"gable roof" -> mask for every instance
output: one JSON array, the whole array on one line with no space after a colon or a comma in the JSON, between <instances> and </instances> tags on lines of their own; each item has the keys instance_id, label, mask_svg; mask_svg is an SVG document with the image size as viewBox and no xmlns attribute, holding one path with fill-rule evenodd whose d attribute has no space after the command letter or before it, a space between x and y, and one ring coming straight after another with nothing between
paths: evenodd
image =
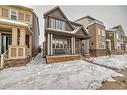
<instances>
[{"instance_id":1,"label":"gable roof","mask_svg":"<svg viewBox=\"0 0 127 95\"><path fill-rule=\"evenodd\" d=\"M90 16L85 16L80 18L76 20L75 21L75 22L83 19L87 18L98 21L102 23L104 23L99 20Z\"/></svg>"},{"instance_id":2,"label":"gable roof","mask_svg":"<svg viewBox=\"0 0 127 95\"><path fill-rule=\"evenodd\" d=\"M83 30L85 35L89 35L88 34L87 30L82 26L84 25L74 22L70 21L70 22L73 26L75 30L74 29L73 33L77 33L81 30Z\"/></svg>"},{"instance_id":3,"label":"gable roof","mask_svg":"<svg viewBox=\"0 0 127 95\"><path fill-rule=\"evenodd\" d=\"M118 26L114 26L113 28L110 28L116 30L120 29L121 31L119 32L123 32L125 34L123 29L122 26L123 25L116 25Z\"/></svg>"},{"instance_id":4,"label":"gable roof","mask_svg":"<svg viewBox=\"0 0 127 95\"><path fill-rule=\"evenodd\" d=\"M62 15L67 21L69 25L70 25L72 29L74 29L70 23L68 19L63 12L59 6L57 6L44 13L44 19L45 17L46 16L50 13L56 10L60 10L59 11Z\"/></svg>"}]
</instances>

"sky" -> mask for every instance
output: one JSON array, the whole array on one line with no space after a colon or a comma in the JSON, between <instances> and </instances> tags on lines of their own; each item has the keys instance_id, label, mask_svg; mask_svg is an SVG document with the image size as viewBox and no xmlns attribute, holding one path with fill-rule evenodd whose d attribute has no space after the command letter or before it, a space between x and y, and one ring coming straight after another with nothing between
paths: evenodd
<instances>
[{"instance_id":1,"label":"sky","mask_svg":"<svg viewBox=\"0 0 127 95\"><path fill-rule=\"evenodd\" d=\"M82 6L80 5L65 5L67 6L63 5L65 6L60 6L60 8L61 8L63 12L70 21L74 21L82 17L90 15L88 16L90 16L99 20L103 22L106 27L106 29L113 27L117 25L122 25L123 29L127 36L127 6L99 6L91 5L93 6L87 5ZM43 44L42 43L44 40L44 23L43 14L47 11L57 6L49 5L51 6L45 5L35 5L33 6L28 6L32 8L33 8L39 19L40 33L40 39L39 44Z\"/></svg>"}]
</instances>

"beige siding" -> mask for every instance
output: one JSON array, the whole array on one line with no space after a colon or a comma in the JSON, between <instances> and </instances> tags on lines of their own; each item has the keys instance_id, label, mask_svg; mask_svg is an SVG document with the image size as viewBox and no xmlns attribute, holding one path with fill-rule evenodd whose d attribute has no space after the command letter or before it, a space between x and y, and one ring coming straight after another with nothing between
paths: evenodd
<instances>
[{"instance_id":1,"label":"beige siding","mask_svg":"<svg viewBox=\"0 0 127 95\"><path fill-rule=\"evenodd\" d=\"M11 10L16 10L17 12L17 20L15 21L18 21L29 24L32 24L32 13L29 11L24 10L19 8L6 6L0 6L1 12L1 13L0 17L5 19L6 16L6 19L11 20Z\"/></svg>"}]
</instances>

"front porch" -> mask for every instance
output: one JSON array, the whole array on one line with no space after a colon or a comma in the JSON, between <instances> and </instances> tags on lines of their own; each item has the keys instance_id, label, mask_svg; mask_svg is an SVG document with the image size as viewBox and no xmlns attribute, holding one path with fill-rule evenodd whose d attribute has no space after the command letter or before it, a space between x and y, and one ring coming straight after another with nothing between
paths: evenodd
<instances>
[{"instance_id":1,"label":"front porch","mask_svg":"<svg viewBox=\"0 0 127 95\"><path fill-rule=\"evenodd\" d=\"M25 27L15 27L17 26L6 25L0 24L0 47L1 63L1 67L3 67L3 64L4 66L6 60L18 60L18 59L23 60L31 56L31 41L32 35L30 31L31 30L29 30ZM17 62L18 65L18 61Z\"/></svg>"},{"instance_id":2,"label":"front porch","mask_svg":"<svg viewBox=\"0 0 127 95\"><path fill-rule=\"evenodd\" d=\"M86 41L87 38L84 37L84 38L81 36L74 35L70 34L72 35L68 35L62 34L62 33L58 35L56 32L56 34L54 33L48 33L47 36L47 42L46 40L47 44L46 42L47 46L46 45L47 49L47 54L46 59L47 63L51 63L60 62L67 61L78 60L80 59L80 55L85 55L87 54L88 56L89 52L89 49L86 49L86 45L87 46L85 41Z\"/></svg>"}]
</instances>

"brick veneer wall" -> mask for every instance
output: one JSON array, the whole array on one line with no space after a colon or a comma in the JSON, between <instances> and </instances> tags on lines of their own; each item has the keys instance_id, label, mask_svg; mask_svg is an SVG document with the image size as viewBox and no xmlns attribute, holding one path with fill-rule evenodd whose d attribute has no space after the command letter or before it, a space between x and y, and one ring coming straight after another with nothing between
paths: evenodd
<instances>
[{"instance_id":1,"label":"brick veneer wall","mask_svg":"<svg viewBox=\"0 0 127 95\"><path fill-rule=\"evenodd\" d=\"M47 64L52 63L63 62L67 61L80 60L80 55L60 55L58 56L47 56L46 59L47 63L46 61Z\"/></svg>"}]
</instances>

